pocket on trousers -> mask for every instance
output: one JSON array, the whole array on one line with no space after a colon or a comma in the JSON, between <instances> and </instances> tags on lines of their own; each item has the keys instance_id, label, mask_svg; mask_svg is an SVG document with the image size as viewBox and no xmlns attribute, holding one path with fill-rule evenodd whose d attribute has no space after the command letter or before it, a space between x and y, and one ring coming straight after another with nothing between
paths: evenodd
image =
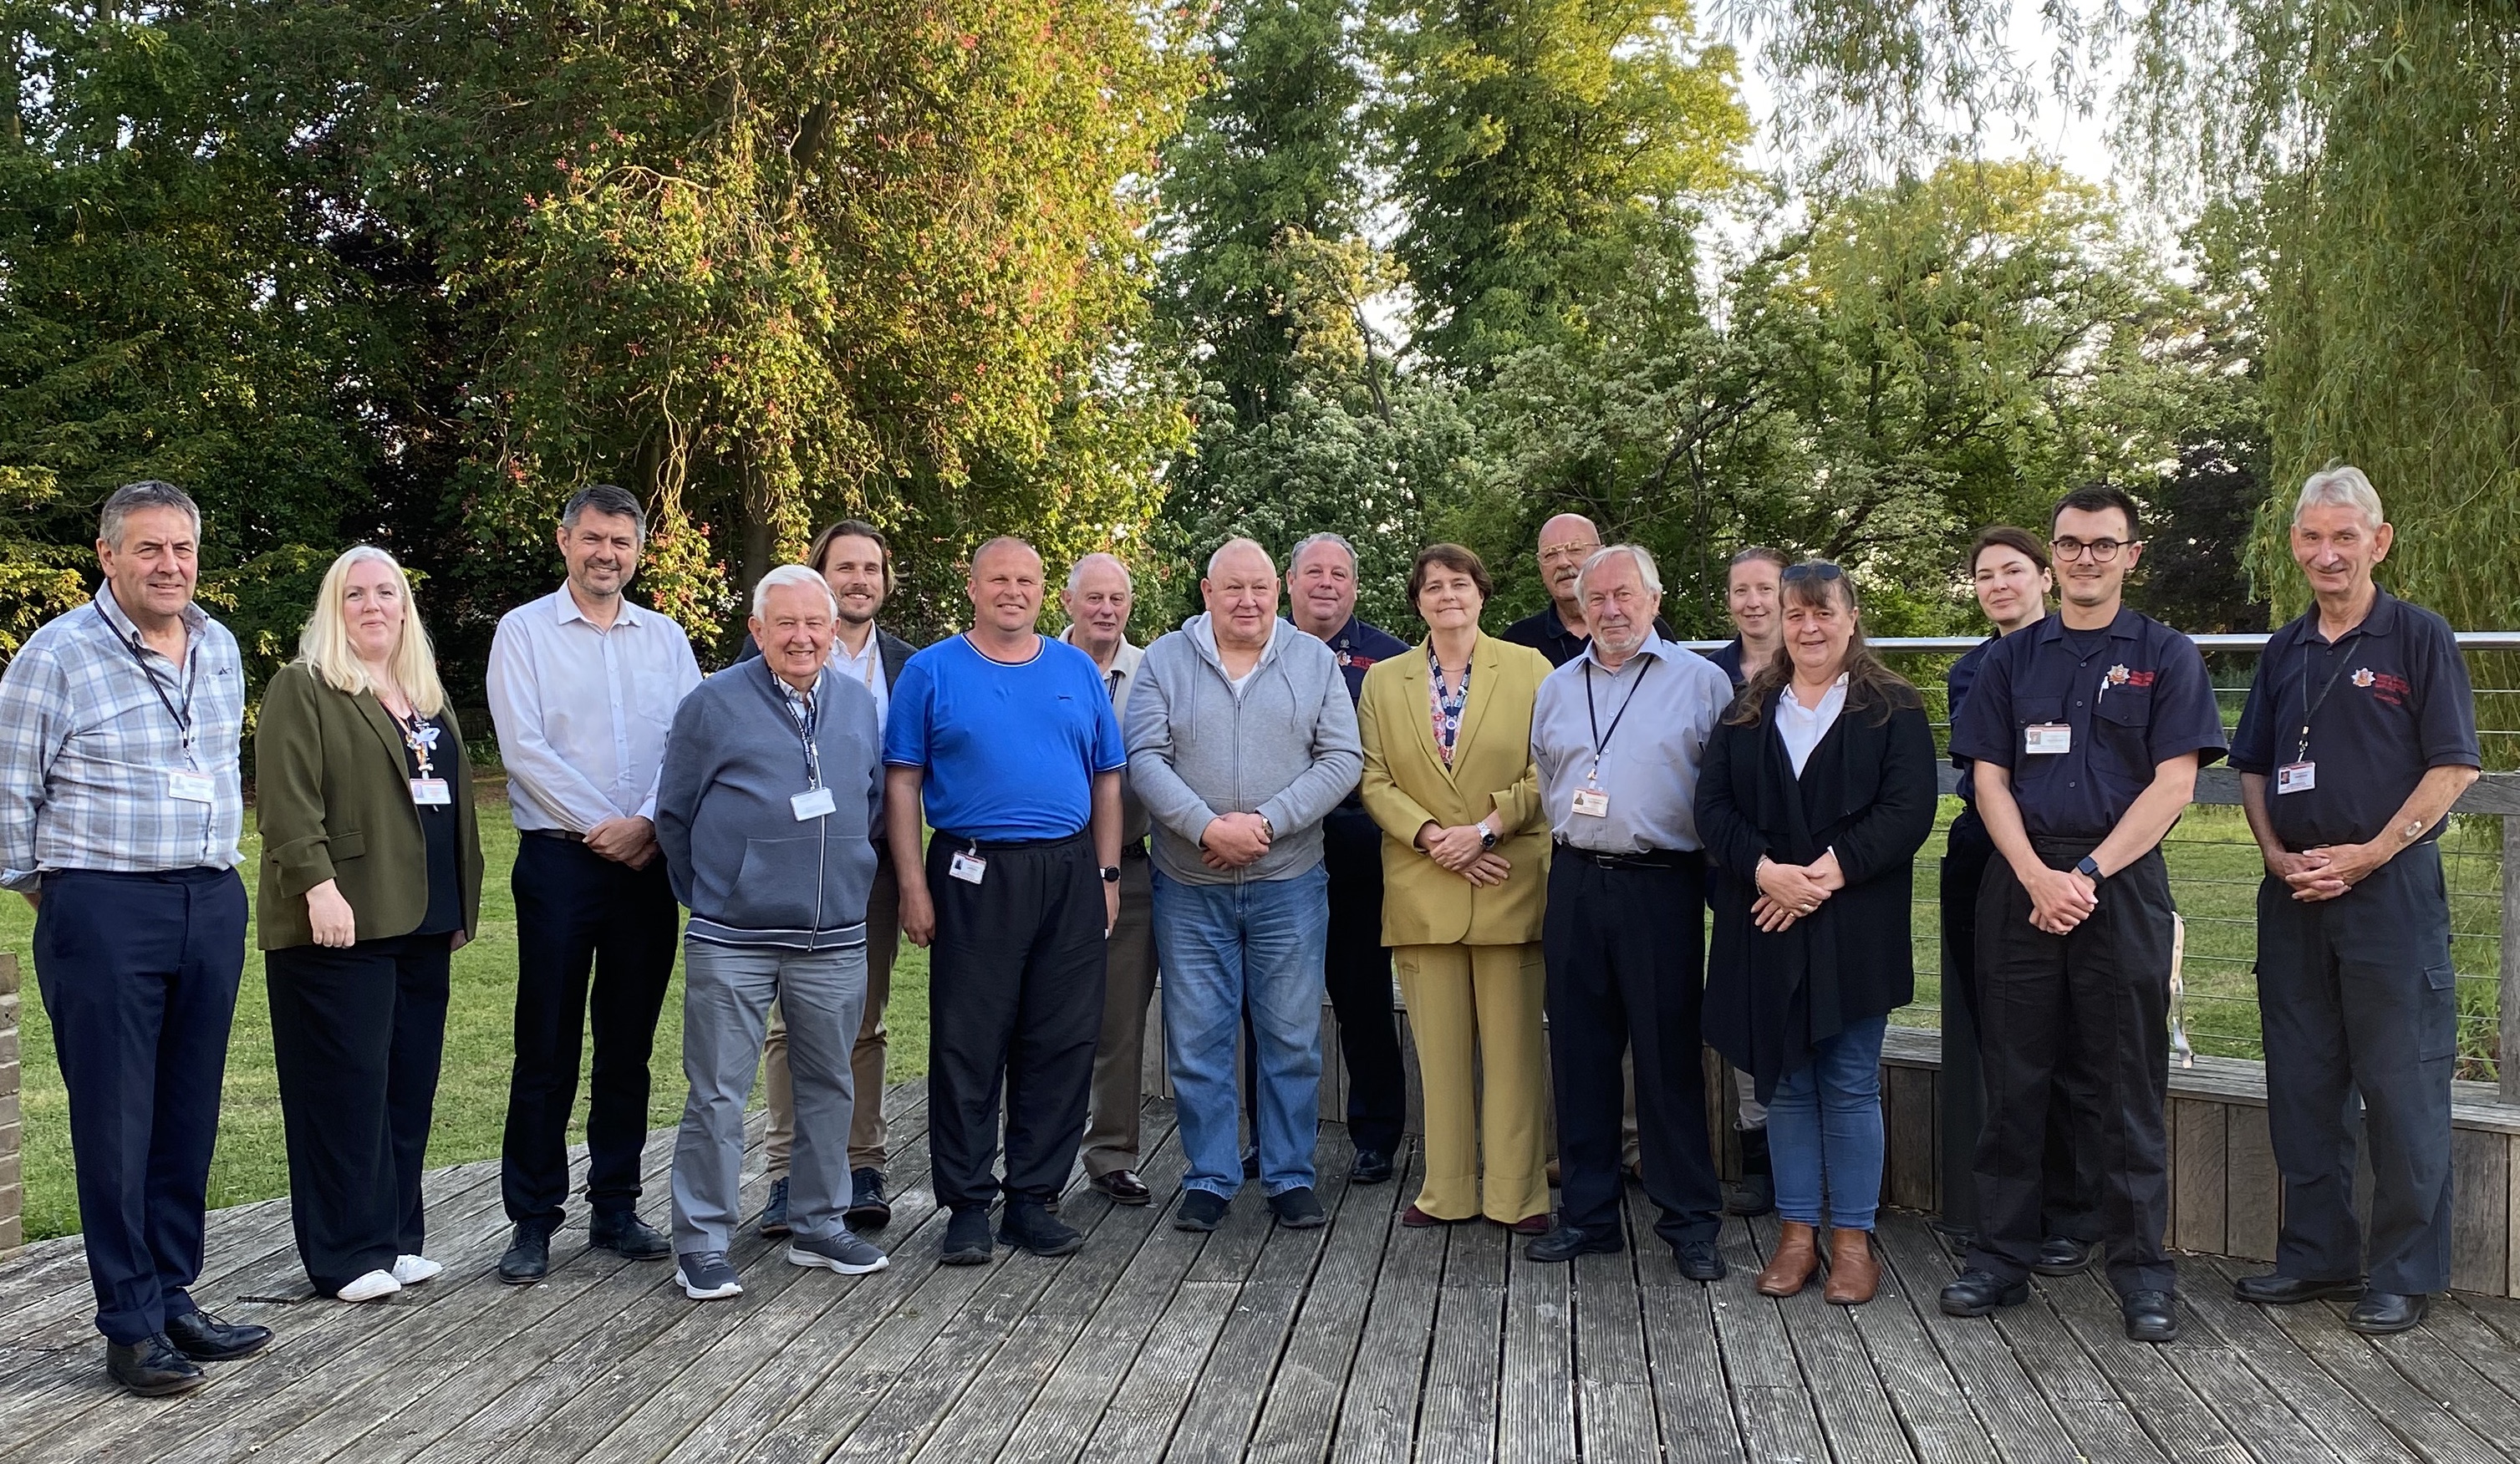
<instances>
[{"instance_id":1,"label":"pocket on trousers","mask_svg":"<svg viewBox=\"0 0 2520 1464\"><path fill-rule=\"evenodd\" d=\"M2454 1057L2457 1050L2458 1007L2455 971L2452 962L2429 963L2424 970L2424 991L2420 994L2422 1016L2418 1060L2426 1062Z\"/></svg>"}]
</instances>

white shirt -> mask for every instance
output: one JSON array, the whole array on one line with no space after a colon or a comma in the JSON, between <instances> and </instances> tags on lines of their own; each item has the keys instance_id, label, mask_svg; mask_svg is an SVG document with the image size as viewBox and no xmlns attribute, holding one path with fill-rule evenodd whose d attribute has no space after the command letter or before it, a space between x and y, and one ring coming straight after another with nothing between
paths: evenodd
<instances>
[{"instance_id":1,"label":"white shirt","mask_svg":"<svg viewBox=\"0 0 2520 1464\"><path fill-rule=\"evenodd\" d=\"M517 827L584 833L608 818L653 816L656 781L676 707L701 679L687 635L670 617L624 600L610 629L600 629L584 616L566 587L508 612L499 625L488 661L487 688Z\"/></svg>"},{"instance_id":2,"label":"white shirt","mask_svg":"<svg viewBox=\"0 0 2520 1464\"><path fill-rule=\"evenodd\" d=\"M1802 775L1808 759L1842 712L1847 693L1848 678L1843 672L1825 692L1817 707L1805 709L1789 684L1778 692L1776 723L1797 778Z\"/></svg>"},{"instance_id":3,"label":"white shirt","mask_svg":"<svg viewBox=\"0 0 2520 1464\"><path fill-rule=\"evenodd\" d=\"M862 653L851 655L842 637L835 634L826 664L837 675L858 681L875 698L878 734L879 738L889 710L889 687L882 660L880 634L871 623Z\"/></svg>"}]
</instances>

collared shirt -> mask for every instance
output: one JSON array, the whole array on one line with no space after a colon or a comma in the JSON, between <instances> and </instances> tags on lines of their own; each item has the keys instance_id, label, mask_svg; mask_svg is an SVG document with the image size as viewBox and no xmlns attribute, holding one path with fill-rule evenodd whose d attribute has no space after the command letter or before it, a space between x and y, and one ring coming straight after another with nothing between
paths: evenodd
<instances>
[{"instance_id":1,"label":"collared shirt","mask_svg":"<svg viewBox=\"0 0 2520 1464\"><path fill-rule=\"evenodd\" d=\"M1409 652L1412 647L1400 639L1352 615L1326 643L1335 657L1354 707L1360 700L1366 675L1374 664ZM1333 812L1333 817L1344 815L1366 819L1360 787L1350 791Z\"/></svg>"},{"instance_id":2,"label":"collared shirt","mask_svg":"<svg viewBox=\"0 0 2520 1464\"><path fill-rule=\"evenodd\" d=\"M2206 765L2222 755L2226 741L2202 656L2187 636L2124 607L2108 627L2093 631L2067 631L2061 615L2051 615L1989 646L1974 686L1954 719L1951 755L2011 770L2013 795L2032 838L2103 840L2154 777L2157 764L2192 752ZM2062 753L2028 753L2031 728L2067 728Z\"/></svg>"},{"instance_id":3,"label":"collared shirt","mask_svg":"<svg viewBox=\"0 0 2520 1464\"><path fill-rule=\"evenodd\" d=\"M2380 834L2431 767L2481 767L2468 670L2445 619L2380 590L2365 619L2332 644L2319 633L2316 606L2272 634L2262 655L2231 745L2230 764L2242 772L2272 776L2284 765L2307 761L2315 767L2310 788L2288 793L2270 788L2267 801L2274 833L2288 850L2369 841ZM2437 837L2438 823L2423 836Z\"/></svg>"},{"instance_id":4,"label":"collared shirt","mask_svg":"<svg viewBox=\"0 0 2520 1464\"><path fill-rule=\"evenodd\" d=\"M2002 638L1990 637L1961 655L1946 672L1947 711L1951 726L1956 728L1989 651ZM1974 818L1974 786L1969 759L1954 754L1950 760L1959 772L1956 792L1963 804L1962 818Z\"/></svg>"},{"instance_id":5,"label":"collared shirt","mask_svg":"<svg viewBox=\"0 0 2520 1464\"><path fill-rule=\"evenodd\" d=\"M1532 725L1532 748L1554 836L1581 849L1613 854L1696 850L1702 845L1694 825L1694 799L1703 747L1733 694L1729 679L1705 659L1654 634L1615 672L1599 666L1590 649L1545 678L1537 696ZM1606 816L1574 813L1575 790L1596 787L1609 799ZM1603 742L1596 775L1597 729Z\"/></svg>"},{"instance_id":6,"label":"collared shirt","mask_svg":"<svg viewBox=\"0 0 2520 1464\"><path fill-rule=\"evenodd\" d=\"M1498 639L1538 649L1554 666L1564 666L1583 653L1590 643L1589 637L1577 635L1568 630L1553 600L1542 610L1509 625ZM1658 614L1652 627L1654 635L1667 641L1675 639L1675 630Z\"/></svg>"},{"instance_id":7,"label":"collared shirt","mask_svg":"<svg viewBox=\"0 0 2520 1464\"><path fill-rule=\"evenodd\" d=\"M895 711L883 737L887 765L923 768L922 797L927 821L937 830L983 842L1058 839L1080 833L1090 822L1092 778L1126 768L1128 762L1108 689L1090 656L1060 642L1037 637L1035 655L1020 664L1000 663L982 654L966 636L954 636L913 655L895 688Z\"/></svg>"},{"instance_id":8,"label":"collared shirt","mask_svg":"<svg viewBox=\"0 0 2520 1464\"><path fill-rule=\"evenodd\" d=\"M241 654L233 635L194 604L182 610L188 648L180 665L147 646L107 587L101 586L92 602L56 618L31 635L0 677L0 885L24 892L40 889L42 871L77 868L128 872L235 867L243 820L240 766L245 690ZM169 773L206 774L212 798L201 803L172 797Z\"/></svg>"},{"instance_id":9,"label":"collared shirt","mask_svg":"<svg viewBox=\"0 0 2520 1464\"><path fill-rule=\"evenodd\" d=\"M1745 643L1742 638L1736 635L1730 643L1707 655L1707 659L1720 670L1724 671L1736 689L1745 685L1748 678L1744 670Z\"/></svg>"},{"instance_id":10,"label":"collared shirt","mask_svg":"<svg viewBox=\"0 0 2520 1464\"><path fill-rule=\"evenodd\" d=\"M1789 685L1779 690L1776 714L1776 725L1797 778L1801 776L1811 755L1842 712L1847 695L1848 676L1842 672L1816 707L1805 708Z\"/></svg>"},{"instance_id":11,"label":"collared shirt","mask_svg":"<svg viewBox=\"0 0 2520 1464\"><path fill-rule=\"evenodd\" d=\"M558 592L511 610L500 623L488 660L487 691L508 780L514 821L520 830L558 830L582 834L609 818L653 816L656 780L676 708L701 679L687 635L672 618L623 599L612 626L602 629L586 618L564 584Z\"/></svg>"},{"instance_id":12,"label":"collared shirt","mask_svg":"<svg viewBox=\"0 0 2520 1464\"><path fill-rule=\"evenodd\" d=\"M889 711L890 689L882 659L881 635L871 623L862 652L853 655L848 651L844 639L835 634L827 663L838 676L857 681L868 689L875 699L878 731L879 736Z\"/></svg>"},{"instance_id":13,"label":"collared shirt","mask_svg":"<svg viewBox=\"0 0 2520 1464\"><path fill-rule=\"evenodd\" d=\"M1102 673L1116 717L1123 716L1144 656L1144 649L1128 642L1124 636L1114 653L1110 667ZM1143 803L1137 796L1124 768L1122 775L1122 845L1124 850L1141 849L1149 829L1149 817ZM1058 639L1075 646L1075 627L1071 625Z\"/></svg>"}]
</instances>

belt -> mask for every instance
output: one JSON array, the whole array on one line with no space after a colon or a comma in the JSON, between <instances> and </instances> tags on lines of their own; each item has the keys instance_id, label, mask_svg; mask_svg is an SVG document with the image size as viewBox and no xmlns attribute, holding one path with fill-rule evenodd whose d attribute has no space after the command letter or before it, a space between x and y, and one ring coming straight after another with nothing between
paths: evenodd
<instances>
[{"instance_id":1,"label":"belt","mask_svg":"<svg viewBox=\"0 0 2520 1464\"><path fill-rule=\"evenodd\" d=\"M581 844L585 843L585 834L562 829L533 828L535 829L519 829L520 834L565 842Z\"/></svg>"},{"instance_id":2,"label":"belt","mask_svg":"<svg viewBox=\"0 0 2520 1464\"><path fill-rule=\"evenodd\" d=\"M1623 854L1608 853L1582 848L1560 839L1554 842L1555 857L1577 859L1603 868L1678 869L1703 860L1702 851L1653 850Z\"/></svg>"},{"instance_id":3,"label":"belt","mask_svg":"<svg viewBox=\"0 0 2520 1464\"><path fill-rule=\"evenodd\" d=\"M983 840L940 830L938 835L949 844L984 852L1000 852L1037 850L1053 850L1090 841L1088 833L1082 830L1066 835L1041 839L1017 840Z\"/></svg>"}]
</instances>

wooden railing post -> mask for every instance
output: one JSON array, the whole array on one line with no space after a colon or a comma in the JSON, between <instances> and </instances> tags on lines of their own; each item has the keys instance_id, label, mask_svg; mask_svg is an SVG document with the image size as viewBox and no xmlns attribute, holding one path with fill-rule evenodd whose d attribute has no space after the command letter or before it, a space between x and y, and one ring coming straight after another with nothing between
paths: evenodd
<instances>
[{"instance_id":1,"label":"wooden railing post","mask_svg":"<svg viewBox=\"0 0 2520 1464\"><path fill-rule=\"evenodd\" d=\"M2500 902L2499 932L2499 984L2498 990L2498 1067L2500 1096L2504 1102L2520 1102L2520 815L2505 814L2501 819L2502 846L2499 864Z\"/></svg>"},{"instance_id":2,"label":"wooden railing post","mask_svg":"<svg viewBox=\"0 0 2520 1464\"><path fill-rule=\"evenodd\" d=\"M20 967L15 954L0 952L0 1260L14 1255L23 1244L20 1024Z\"/></svg>"}]
</instances>

